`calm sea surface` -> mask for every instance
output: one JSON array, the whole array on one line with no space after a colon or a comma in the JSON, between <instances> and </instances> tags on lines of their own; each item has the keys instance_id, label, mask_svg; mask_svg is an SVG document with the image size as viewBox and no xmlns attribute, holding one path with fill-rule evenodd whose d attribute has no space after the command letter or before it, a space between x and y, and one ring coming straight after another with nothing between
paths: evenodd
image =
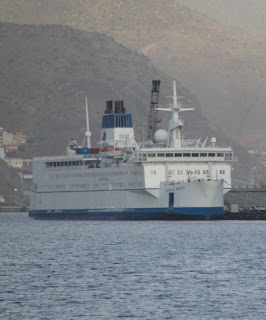
<instances>
[{"instance_id":1,"label":"calm sea surface","mask_svg":"<svg viewBox=\"0 0 266 320\"><path fill-rule=\"evenodd\" d=\"M96 221L35 221L28 217L27 213L2 213L0 215L0 319L169 319L244 319L261 320L266 319L266 221L228 221L172 222L156 221L152 222Z\"/></svg>"}]
</instances>

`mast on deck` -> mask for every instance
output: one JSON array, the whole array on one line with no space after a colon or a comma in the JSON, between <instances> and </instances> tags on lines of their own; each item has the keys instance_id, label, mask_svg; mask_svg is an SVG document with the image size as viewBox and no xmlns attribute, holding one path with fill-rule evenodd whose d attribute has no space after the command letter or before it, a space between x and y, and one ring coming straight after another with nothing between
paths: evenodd
<instances>
[{"instance_id":1,"label":"mast on deck","mask_svg":"<svg viewBox=\"0 0 266 320\"><path fill-rule=\"evenodd\" d=\"M87 97L85 97L86 113L86 129L85 133L87 142L87 148L91 148L91 138L90 140L91 135L91 131L89 129L89 119L88 108Z\"/></svg>"},{"instance_id":2,"label":"mast on deck","mask_svg":"<svg viewBox=\"0 0 266 320\"><path fill-rule=\"evenodd\" d=\"M169 108L156 108L156 110L167 111L172 113L171 118L169 121L168 130L168 147L173 148L180 148L181 146L181 130L183 126L183 122L179 117L179 112L184 111L190 111L195 109L193 108L182 108L181 104L178 102L176 90L176 82L174 79L173 84L173 101Z\"/></svg>"}]
</instances>

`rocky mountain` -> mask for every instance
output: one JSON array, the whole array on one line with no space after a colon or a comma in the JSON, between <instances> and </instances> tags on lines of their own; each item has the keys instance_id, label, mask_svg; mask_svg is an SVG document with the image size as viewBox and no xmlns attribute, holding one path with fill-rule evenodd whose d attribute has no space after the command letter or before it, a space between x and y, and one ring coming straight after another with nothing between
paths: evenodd
<instances>
[{"instance_id":1,"label":"rocky mountain","mask_svg":"<svg viewBox=\"0 0 266 320\"><path fill-rule=\"evenodd\" d=\"M124 99L127 106L135 113L146 114L149 103L150 88L152 79L159 77L164 82L166 87L170 87L169 79L155 68L147 58L132 51L118 44L112 39L100 33L90 33L66 27L51 25L38 26L5 24L0 24L0 52L0 112L1 126L7 128L9 132L21 131L27 135L32 155L60 153L64 152L69 139L77 134L80 141L84 135L85 119L85 95L89 98L90 118L94 142L100 139L99 132L100 122L105 106L105 100L109 99L118 100ZM138 129L144 123L145 119L138 118L136 125Z\"/></svg>"},{"instance_id":2,"label":"rocky mountain","mask_svg":"<svg viewBox=\"0 0 266 320\"><path fill-rule=\"evenodd\" d=\"M39 0L2 0L0 6L0 20L5 21L39 24L44 23L53 23L72 26L84 30L104 33L114 38L118 43L149 57L157 67L179 81L192 92L196 95L204 111L211 120L248 148L266 147L266 107L266 94L265 90L266 72L266 39L235 28L223 25L178 3L174 0L136 0L132 1L118 0L48 0L44 2ZM248 142L254 140L258 141L257 147Z\"/></svg>"},{"instance_id":3,"label":"rocky mountain","mask_svg":"<svg viewBox=\"0 0 266 320\"><path fill-rule=\"evenodd\" d=\"M105 108L105 100L124 100L127 110L133 113L136 131L138 140L143 139L147 127L151 85L153 79L161 79L161 103L166 106L169 101L165 97L172 93L172 80L153 66L149 59L118 44L112 39L100 33L80 31L67 27L52 25L33 26L29 25L18 25L7 23L0 23L0 112L1 126L12 132L20 131L27 135L28 140L27 147L21 148L19 156L28 157L46 155L57 155L64 154L66 146L70 138L74 138L82 144L85 124L85 95L89 99L90 123L94 146L100 139L101 118ZM235 176L242 180L247 179L249 158L247 152L238 144L202 114L198 101L187 89L178 84L178 93L181 97L181 103L185 106L195 106L195 112L185 112L186 129L184 133L186 138L211 136L216 136L219 145L232 145L240 161L235 167Z\"/></svg>"}]
</instances>

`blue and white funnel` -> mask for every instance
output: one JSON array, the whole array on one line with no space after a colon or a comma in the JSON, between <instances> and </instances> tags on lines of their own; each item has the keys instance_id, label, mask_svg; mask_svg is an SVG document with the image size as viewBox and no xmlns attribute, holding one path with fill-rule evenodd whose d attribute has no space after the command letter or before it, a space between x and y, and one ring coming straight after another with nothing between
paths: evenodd
<instances>
[{"instance_id":1,"label":"blue and white funnel","mask_svg":"<svg viewBox=\"0 0 266 320\"><path fill-rule=\"evenodd\" d=\"M114 110L113 107L113 101L107 101L106 105L106 109L102 119L101 140L101 144L107 146L111 146L119 148L132 147L136 144L134 135L132 115L130 113L126 113L124 108L123 101L114 101Z\"/></svg>"}]
</instances>

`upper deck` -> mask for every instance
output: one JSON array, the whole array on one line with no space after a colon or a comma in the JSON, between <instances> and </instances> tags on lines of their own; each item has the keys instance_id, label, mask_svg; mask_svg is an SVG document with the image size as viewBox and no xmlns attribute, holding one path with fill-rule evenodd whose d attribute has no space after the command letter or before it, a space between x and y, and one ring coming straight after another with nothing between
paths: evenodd
<instances>
[{"instance_id":1,"label":"upper deck","mask_svg":"<svg viewBox=\"0 0 266 320\"><path fill-rule=\"evenodd\" d=\"M237 158L233 156L232 148L213 148L188 148L179 150L170 148L154 148L144 149L140 150L134 154L134 161L139 162L167 162L165 161L174 162L230 162L237 161Z\"/></svg>"}]
</instances>

